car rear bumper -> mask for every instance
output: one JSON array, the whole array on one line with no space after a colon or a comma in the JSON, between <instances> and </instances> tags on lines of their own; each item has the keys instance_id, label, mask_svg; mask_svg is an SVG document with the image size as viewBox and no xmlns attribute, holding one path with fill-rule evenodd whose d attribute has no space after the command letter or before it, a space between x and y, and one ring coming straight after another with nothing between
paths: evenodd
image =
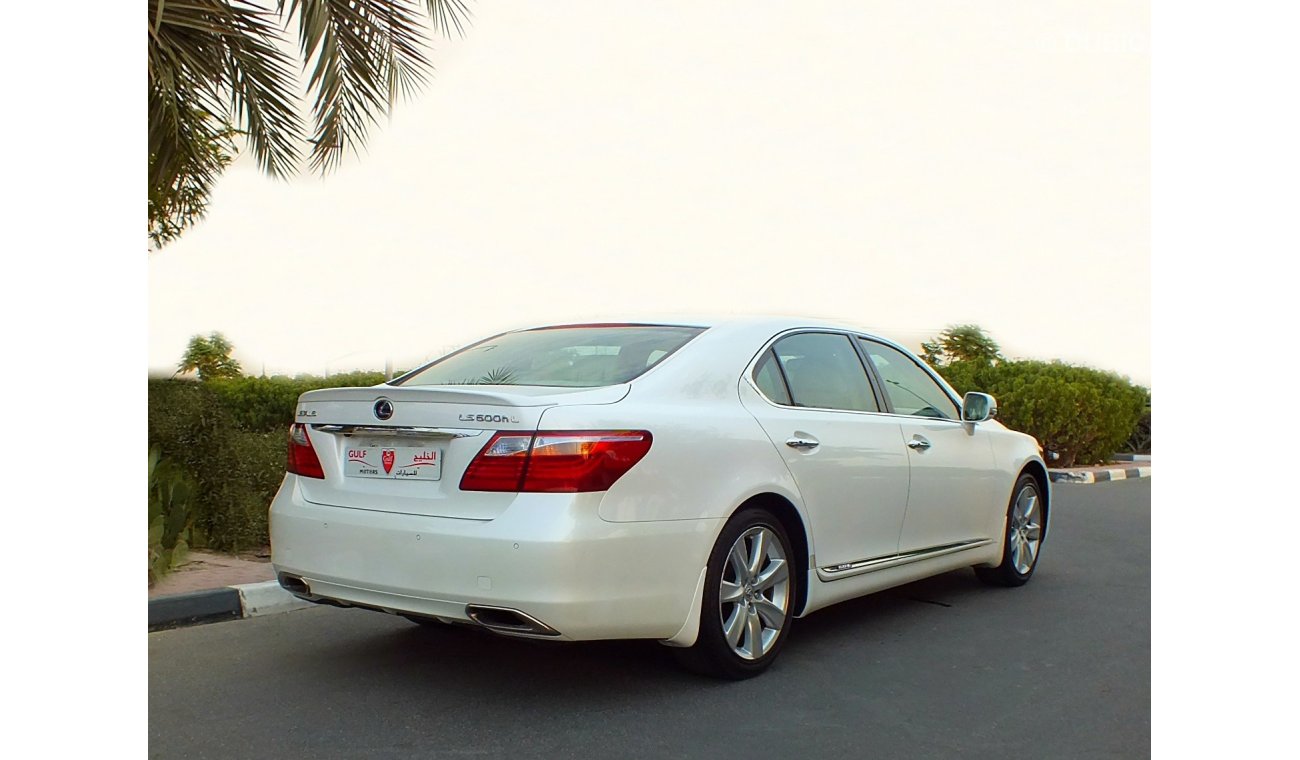
<instances>
[{"instance_id":1,"label":"car rear bumper","mask_svg":"<svg viewBox=\"0 0 1300 760\"><path fill-rule=\"evenodd\" d=\"M282 577L302 579L308 598L473 623L468 606L515 610L549 628L548 637L569 640L628 638L669 639L680 632L688 618L701 572L723 519L609 523L597 515L601 494L520 494L501 517L488 521L433 517L318 505L302 500L295 475L287 475L272 505L270 527L274 567Z\"/></svg>"}]
</instances>

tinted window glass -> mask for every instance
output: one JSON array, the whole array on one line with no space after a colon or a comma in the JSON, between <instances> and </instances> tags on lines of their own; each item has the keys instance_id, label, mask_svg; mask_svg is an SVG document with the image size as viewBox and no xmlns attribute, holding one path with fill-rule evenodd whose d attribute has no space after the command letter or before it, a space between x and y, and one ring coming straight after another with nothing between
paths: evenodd
<instances>
[{"instance_id":1,"label":"tinted window glass","mask_svg":"<svg viewBox=\"0 0 1300 760\"><path fill-rule=\"evenodd\" d=\"M784 371L793 405L800 406L858 411L878 411L865 370L848 336L823 333L801 333L781 339L773 347Z\"/></svg>"},{"instance_id":2,"label":"tinted window glass","mask_svg":"<svg viewBox=\"0 0 1300 760\"><path fill-rule=\"evenodd\" d=\"M702 332L704 328L632 325L628 326L585 326L537 329L508 333L483 341L442 359L394 383L398 385L439 385L462 384L523 385L571 387L593 387L623 383L640 375Z\"/></svg>"},{"instance_id":3,"label":"tinted window glass","mask_svg":"<svg viewBox=\"0 0 1300 760\"><path fill-rule=\"evenodd\" d=\"M755 368L754 375L755 383L763 394L772 401L780 404L791 405L790 397L771 350L763 355Z\"/></svg>"},{"instance_id":4,"label":"tinted window glass","mask_svg":"<svg viewBox=\"0 0 1300 760\"><path fill-rule=\"evenodd\" d=\"M884 383L885 391L896 413L946 419L960 419L959 408L927 372L908 356L890 347L869 340L860 340L864 352L868 355Z\"/></svg>"}]
</instances>

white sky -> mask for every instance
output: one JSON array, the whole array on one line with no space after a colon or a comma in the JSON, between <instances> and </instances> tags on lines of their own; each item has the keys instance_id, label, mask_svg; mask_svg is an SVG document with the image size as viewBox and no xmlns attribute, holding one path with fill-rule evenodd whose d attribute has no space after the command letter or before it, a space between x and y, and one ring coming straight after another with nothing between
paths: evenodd
<instances>
[{"instance_id":1,"label":"white sky","mask_svg":"<svg viewBox=\"0 0 1300 760\"><path fill-rule=\"evenodd\" d=\"M1010 357L1059 358L1116 371L1150 384L1148 9L1143 2L807 2L794 5L761 2L481 2L465 40L440 42L432 57L439 71L429 87L372 134L368 151L329 177L275 183L241 160L222 178L206 221L149 259L149 366L173 368L191 334L221 330L249 372L319 373L381 367L389 357L400 369L506 327L657 312L789 313L846 320L914 347L949 324L975 322L988 329Z\"/></svg>"}]
</instances>

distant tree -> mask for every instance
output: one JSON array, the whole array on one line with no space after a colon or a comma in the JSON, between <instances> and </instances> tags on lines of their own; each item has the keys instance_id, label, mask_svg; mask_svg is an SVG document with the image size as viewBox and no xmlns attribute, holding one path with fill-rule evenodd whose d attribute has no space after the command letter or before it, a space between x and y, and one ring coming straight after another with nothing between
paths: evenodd
<instances>
[{"instance_id":1,"label":"distant tree","mask_svg":"<svg viewBox=\"0 0 1300 760\"><path fill-rule=\"evenodd\" d=\"M966 324L947 327L935 340L922 343L922 358L928 363L936 368L958 362L971 362L983 365L992 365L1002 361L999 345L977 325Z\"/></svg>"},{"instance_id":2,"label":"distant tree","mask_svg":"<svg viewBox=\"0 0 1300 760\"><path fill-rule=\"evenodd\" d=\"M230 356L234 347L220 332L213 332L209 336L195 335L191 338L186 351L178 367L179 373L197 372L199 379L203 381L225 378L237 378L242 376L240 364Z\"/></svg>"}]
</instances>

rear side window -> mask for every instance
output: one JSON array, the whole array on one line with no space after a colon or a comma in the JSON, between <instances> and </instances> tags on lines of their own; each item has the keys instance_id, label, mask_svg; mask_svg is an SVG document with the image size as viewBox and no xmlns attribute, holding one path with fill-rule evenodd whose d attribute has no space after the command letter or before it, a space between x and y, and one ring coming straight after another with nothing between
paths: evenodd
<instances>
[{"instance_id":1,"label":"rear side window","mask_svg":"<svg viewBox=\"0 0 1300 760\"><path fill-rule=\"evenodd\" d=\"M827 333L800 333L780 339L773 347L786 379L792 404L796 406L855 411L879 411L866 372L857 352L847 336Z\"/></svg>"},{"instance_id":2,"label":"rear side window","mask_svg":"<svg viewBox=\"0 0 1300 760\"><path fill-rule=\"evenodd\" d=\"M506 333L470 346L395 381L394 385L411 386L438 385L513 385L575 387L594 387L624 383L639 376L702 332L704 328L648 325L618 325L614 326L574 326L547 328Z\"/></svg>"},{"instance_id":3,"label":"rear side window","mask_svg":"<svg viewBox=\"0 0 1300 760\"><path fill-rule=\"evenodd\" d=\"M776 403L789 406L791 402L790 396L773 354L770 349L763 356L755 367L754 374L755 383L761 392L770 400Z\"/></svg>"}]
</instances>

